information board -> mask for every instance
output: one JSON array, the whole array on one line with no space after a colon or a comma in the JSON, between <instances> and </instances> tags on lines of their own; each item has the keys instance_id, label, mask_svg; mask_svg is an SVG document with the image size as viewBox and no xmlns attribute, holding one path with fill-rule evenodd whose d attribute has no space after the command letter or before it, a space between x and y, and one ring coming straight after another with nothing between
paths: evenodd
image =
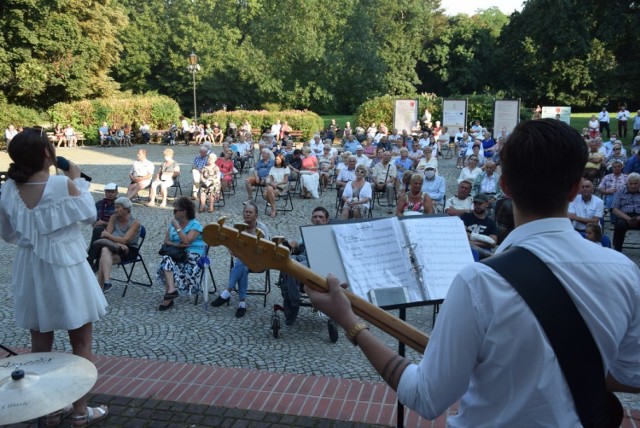
<instances>
[{"instance_id":1,"label":"information board","mask_svg":"<svg viewBox=\"0 0 640 428\"><path fill-rule=\"evenodd\" d=\"M394 122L393 127L401 134L404 129L410 134L412 128L418 120L418 99L403 99L395 101L394 116Z\"/></svg>"},{"instance_id":2,"label":"information board","mask_svg":"<svg viewBox=\"0 0 640 428\"><path fill-rule=\"evenodd\" d=\"M541 118L557 118L565 123L570 124L571 108L570 106L543 106L542 109L542 113Z\"/></svg>"},{"instance_id":3,"label":"information board","mask_svg":"<svg viewBox=\"0 0 640 428\"><path fill-rule=\"evenodd\" d=\"M495 100L494 105L494 114L493 137L496 138L500 135L504 127L509 135L519 122L520 112L520 100Z\"/></svg>"},{"instance_id":4,"label":"information board","mask_svg":"<svg viewBox=\"0 0 640 428\"><path fill-rule=\"evenodd\" d=\"M443 115L442 126L447 127L450 134L453 135L460 128L467 129L466 123L467 121L467 99L445 99L443 102Z\"/></svg>"}]
</instances>

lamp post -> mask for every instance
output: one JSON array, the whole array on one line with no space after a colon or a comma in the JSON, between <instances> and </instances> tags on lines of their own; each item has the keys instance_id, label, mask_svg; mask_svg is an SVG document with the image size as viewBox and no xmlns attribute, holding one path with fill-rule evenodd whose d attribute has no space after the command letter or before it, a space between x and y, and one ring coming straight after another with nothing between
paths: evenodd
<instances>
[{"instance_id":1,"label":"lamp post","mask_svg":"<svg viewBox=\"0 0 640 428\"><path fill-rule=\"evenodd\" d=\"M201 68L198 62L198 58L196 54L192 52L188 58L189 64L187 68L192 74L193 88L193 93L194 115L194 120L197 124L197 115L196 92L196 82L195 78L196 74Z\"/></svg>"}]
</instances>

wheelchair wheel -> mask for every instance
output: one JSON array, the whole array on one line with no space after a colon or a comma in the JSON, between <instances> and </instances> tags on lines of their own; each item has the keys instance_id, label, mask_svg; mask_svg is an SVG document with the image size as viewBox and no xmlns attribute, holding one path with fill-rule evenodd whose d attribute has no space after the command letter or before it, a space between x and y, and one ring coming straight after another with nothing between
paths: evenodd
<instances>
[{"instance_id":1,"label":"wheelchair wheel","mask_svg":"<svg viewBox=\"0 0 640 428\"><path fill-rule=\"evenodd\" d=\"M333 320L329 319L327 323L328 331L330 340L332 343L336 343L338 339L338 330L337 323Z\"/></svg>"},{"instance_id":2,"label":"wheelchair wheel","mask_svg":"<svg viewBox=\"0 0 640 428\"><path fill-rule=\"evenodd\" d=\"M271 326L274 338L278 338L279 334L280 326L280 321L278 316L274 315L272 318Z\"/></svg>"}]
</instances>

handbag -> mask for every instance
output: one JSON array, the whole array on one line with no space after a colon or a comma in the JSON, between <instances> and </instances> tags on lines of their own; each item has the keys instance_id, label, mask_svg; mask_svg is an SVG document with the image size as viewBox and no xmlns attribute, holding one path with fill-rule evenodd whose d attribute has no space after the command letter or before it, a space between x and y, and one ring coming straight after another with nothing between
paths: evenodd
<instances>
[{"instance_id":1,"label":"handbag","mask_svg":"<svg viewBox=\"0 0 640 428\"><path fill-rule=\"evenodd\" d=\"M185 249L181 248L171 245L163 244L159 252L159 255L164 256L169 256L176 263L186 263L189 258L188 253Z\"/></svg>"},{"instance_id":2,"label":"handbag","mask_svg":"<svg viewBox=\"0 0 640 428\"><path fill-rule=\"evenodd\" d=\"M619 427L623 418L623 409L615 394L606 390L602 357L590 331L565 288L545 263L527 249L520 247L513 247L503 253L480 261L500 274L518 293L529 307L541 326L558 360L561 370L568 385L580 420L584 427Z\"/></svg>"}]
</instances>

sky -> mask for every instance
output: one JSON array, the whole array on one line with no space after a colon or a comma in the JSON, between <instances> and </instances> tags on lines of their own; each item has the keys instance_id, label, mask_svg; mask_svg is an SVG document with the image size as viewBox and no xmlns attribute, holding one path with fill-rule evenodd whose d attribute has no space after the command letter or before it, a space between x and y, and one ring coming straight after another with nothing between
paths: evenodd
<instances>
[{"instance_id":1,"label":"sky","mask_svg":"<svg viewBox=\"0 0 640 428\"><path fill-rule=\"evenodd\" d=\"M454 15L461 13L473 14L476 9L486 9L493 6L497 6L501 11L507 15L509 15L515 10L521 11L524 0L446 0L441 0L441 5L447 15Z\"/></svg>"}]
</instances>

